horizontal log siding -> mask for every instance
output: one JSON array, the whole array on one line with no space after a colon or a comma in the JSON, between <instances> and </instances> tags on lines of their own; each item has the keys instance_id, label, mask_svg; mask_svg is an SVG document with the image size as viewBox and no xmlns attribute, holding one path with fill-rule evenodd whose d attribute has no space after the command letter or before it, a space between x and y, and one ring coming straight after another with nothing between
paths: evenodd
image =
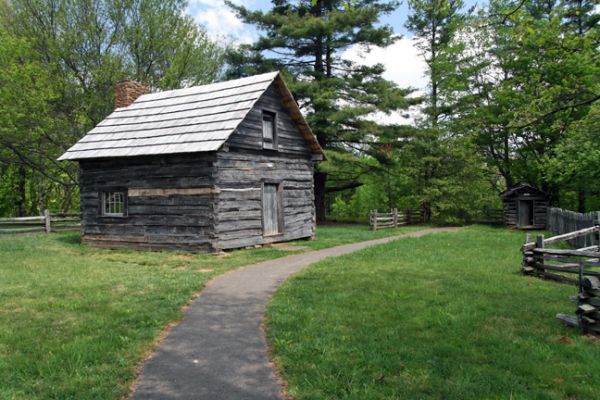
<instances>
[{"instance_id":1,"label":"horizontal log siding","mask_svg":"<svg viewBox=\"0 0 600 400\"><path fill-rule=\"evenodd\" d=\"M534 225L539 227L542 229L547 226L547 217L549 202L545 200L535 199L533 205L533 213L534 211L533 219Z\"/></svg>"},{"instance_id":2,"label":"horizontal log siding","mask_svg":"<svg viewBox=\"0 0 600 400\"><path fill-rule=\"evenodd\" d=\"M518 221L517 206L517 202L514 200L505 200L504 203L504 222L507 227L516 227Z\"/></svg>"},{"instance_id":3,"label":"horizontal log siding","mask_svg":"<svg viewBox=\"0 0 600 400\"><path fill-rule=\"evenodd\" d=\"M198 251L205 251L211 248L214 201L214 190L213 163L217 156L213 153L200 153L192 155L176 155L156 157L140 157L80 162L81 173L80 178L83 241L92 245L102 247L123 247L154 250L175 249ZM191 189L206 188L207 194L174 194L163 196L141 195L128 197L127 212L126 217L106 217L100 215L100 192L115 190L119 188L136 189Z\"/></svg>"},{"instance_id":4,"label":"horizontal log siding","mask_svg":"<svg viewBox=\"0 0 600 400\"><path fill-rule=\"evenodd\" d=\"M297 127L281 104L281 98L273 84L272 84L259 99L255 105L231 136L227 142L231 147L235 147L240 149L259 150L263 150L262 127L262 114L263 110L276 113L277 152L271 151L265 154L281 153L299 156L310 156L310 150L305 140L302 136Z\"/></svg>"},{"instance_id":5,"label":"horizontal log siding","mask_svg":"<svg viewBox=\"0 0 600 400\"><path fill-rule=\"evenodd\" d=\"M314 236L315 219L313 183L313 164L309 147L294 123L281 104L281 98L273 84L262 96L227 142L230 152L218 152L216 175L216 182L219 192L216 196L215 215L215 225L216 247L224 249L263 244L278 241L285 241ZM262 185L265 181L270 183L283 182L283 234L275 236L263 236L262 215ZM276 124L277 145L276 150L263 150L262 127L262 110L276 113Z\"/></svg>"},{"instance_id":6,"label":"horizontal log siding","mask_svg":"<svg viewBox=\"0 0 600 400\"><path fill-rule=\"evenodd\" d=\"M308 145L283 107L277 89L272 86L261 97L220 151L207 153L81 161L81 197L83 241L96 246L153 249L211 250L235 248L308 237L313 237L315 230L315 219L313 181L313 163ZM283 234L264 238L262 223L262 183L283 182ZM128 215L124 217L104 217L100 215L100 192L120 189L154 189L150 191L136 190L128 198ZM262 139L262 110L276 112L277 150L264 150ZM206 188L206 194L173 194L172 190L160 191L156 189L179 189L195 189Z\"/></svg>"},{"instance_id":7,"label":"horizontal log siding","mask_svg":"<svg viewBox=\"0 0 600 400\"><path fill-rule=\"evenodd\" d=\"M315 218L313 184L313 162L308 158L292 158L283 154L276 155L259 153L230 151L218 154L216 183L219 190L216 195L215 208L215 234L217 238L215 246L220 249L234 248L310 237L314 236ZM283 204L283 231L281 235L263 237L262 214L262 182L283 184L282 200Z\"/></svg>"}]
</instances>

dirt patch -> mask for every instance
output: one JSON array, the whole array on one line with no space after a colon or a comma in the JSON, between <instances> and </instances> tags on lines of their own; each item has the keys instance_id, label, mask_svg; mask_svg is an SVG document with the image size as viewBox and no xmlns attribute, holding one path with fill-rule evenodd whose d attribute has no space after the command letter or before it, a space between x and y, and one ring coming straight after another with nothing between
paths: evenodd
<instances>
[{"instance_id":1,"label":"dirt patch","mask_svg":"<svg viewBox=\"0 0 600 400\"><path fill-rule=\"evenodd\" d=\"M198 268L200 269L196 269L195 272L204 273L210 273L214 271L214 269L210 268Z\"/></svg>"},{"instance_id":2,"label":"dirt patch","mask_svg":"<svg viewBox=\"0 0 600 400\"><path fill-rule=\"evenodd\" d=\"M600 344L600 337L596 335L588 334L587 334L583 336L591 342L595 344Z\"/></svg>"},{"instance_id":3,"label":"dirt patch","mask_svg":"<svg viewBox=\"0 0 600 400\"><path fill-rule=\"evenodd\" d=\"M287 243L275 243L268 245L271 247L277 249L281 251L295 251L306 250L310 248L306 246L300 246Z\"/></svg>"},{"instance_id":4,"label":"dirt patch","mask_svg":"<svg viewBox=\"0 0 600 400\"><path fill-rule=\"evenodd\" d=\"M566 344L569 345L574 343L573 339L570 338L566 336L561 336L558 341L562 344Z\"/></svg>"}]
</instances>

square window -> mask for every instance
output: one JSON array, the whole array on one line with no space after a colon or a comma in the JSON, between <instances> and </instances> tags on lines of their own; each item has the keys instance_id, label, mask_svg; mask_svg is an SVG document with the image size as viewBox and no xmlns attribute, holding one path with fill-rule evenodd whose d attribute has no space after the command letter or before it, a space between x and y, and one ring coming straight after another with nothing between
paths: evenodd
<instances>
[{"instance_id":1,"label":"square window","mask_svg":"<svg viewBox=\"0 0 600 400\"><path fill-rule=\"evenodd\" d=\"M103 192L102 197L102 215L107 216L123 216L126 214L125 205L126 196L125 192L118 191L120 192Z\"/></svg>"},{"instance_id":2,"label":"square window","mask_svg":"<svg viewBox=\"0 0 600 400\"><path fill-rule=\"evenodd\" d=\"M262 121L263 129L263 148L268 149L276 149L276 116L273 112L263 111Z\"/></svg>"}]
</instances>

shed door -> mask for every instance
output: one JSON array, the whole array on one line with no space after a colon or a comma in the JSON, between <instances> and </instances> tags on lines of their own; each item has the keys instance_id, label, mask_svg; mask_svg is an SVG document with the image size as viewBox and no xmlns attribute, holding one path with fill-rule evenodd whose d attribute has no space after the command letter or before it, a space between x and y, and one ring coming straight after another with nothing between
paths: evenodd
<instances>
[{"instance_id":1,"label":"shed door","mask_svg":"<svg viewBox=\"0 0 600 400\"><path fill-rule=\"evenodd\" d=\"M278 192L278 184L266 184L265 182L263 190L263 223L264 235L271 235L281 233L280 218L280 208Z\"/></svg>"},{"instance_id":2,"label":"shed door","mask_svg":"<svg viewBox=\"0 0 600 400\"><path fill-rule=\"evenodd\" d=\"M519 227L533 226L533 200L519 200Z\"/></svg>"}]
</instances>

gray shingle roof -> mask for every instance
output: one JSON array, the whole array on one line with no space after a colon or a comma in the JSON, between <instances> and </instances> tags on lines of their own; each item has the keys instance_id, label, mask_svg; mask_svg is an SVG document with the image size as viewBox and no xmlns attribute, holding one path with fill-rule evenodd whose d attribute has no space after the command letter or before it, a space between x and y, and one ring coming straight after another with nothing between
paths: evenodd
<instances>
[{"instance_id":1,"label":"gray shingle roof","mask_svg":"<svg viewBox=\"0 0 600 400\"><path fill-rule=\"evenodd\" d=\"M216 151L221 147L241 122L267 88L275 81L287 107L313 152L323 154L314 135L304 120L278 72L265 74L206 85L142 95L128 107L118 108L62 155L58 160L76 160L83 159Z\"/></svg>"}]
</instances>

